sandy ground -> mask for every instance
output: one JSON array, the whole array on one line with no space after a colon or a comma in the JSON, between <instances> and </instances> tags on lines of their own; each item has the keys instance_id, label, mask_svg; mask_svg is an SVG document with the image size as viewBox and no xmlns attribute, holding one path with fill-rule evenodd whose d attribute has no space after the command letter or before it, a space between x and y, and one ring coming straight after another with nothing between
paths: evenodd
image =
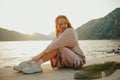
<instances>
[{"instance_id":1,"label":"sandy ground","mask_svg":"<svg viewBox=\"0 0 120 80\"><path fill-rule=\"evenodd\" d=\"M76 80L78 79L74 79L74 73L77 72L72 69L61 69L57 70L56 68L56 70L51 68L50 64L44 64L42 65L43 71L42 73L29 74L25 74L17 72L12 69L12 67L8 67L0 68L0 80ZM116 61L120 62L120 55L117 55L115 56L104 58L89 60L87 60L87 62L84 66L97 63L102 63L108 61ZM117 70L111 75L110 76L99 79L95 79L98 80L120 80L120 69Z\"/></svg>"}]
</instances>

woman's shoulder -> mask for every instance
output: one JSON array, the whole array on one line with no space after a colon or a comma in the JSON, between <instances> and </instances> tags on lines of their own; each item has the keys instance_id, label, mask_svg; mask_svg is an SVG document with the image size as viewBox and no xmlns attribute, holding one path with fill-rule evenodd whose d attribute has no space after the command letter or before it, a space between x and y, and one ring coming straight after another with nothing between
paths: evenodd
<instances>
[{"instance_id":1,"label":"woman's shoulder","mask_svg":"<svg viewBox=\"0 0 120 80\"><path fill-rule=\"evenodd\" d=\"M67 32L73 32L76 31L72 28L68 28L64 31Z\"/></svg>"},{"instance_id":2,"label":"woman's shoulder","mask_svg":"<svg viewBox=\"0 0 120 80\"><path fill-rule=\"evenodd\" d=\"M72 35L76 33L74 29L72 28L67 28L63 33L63 35L69 35L67 34Z\"/></svg>"}]
</instances>

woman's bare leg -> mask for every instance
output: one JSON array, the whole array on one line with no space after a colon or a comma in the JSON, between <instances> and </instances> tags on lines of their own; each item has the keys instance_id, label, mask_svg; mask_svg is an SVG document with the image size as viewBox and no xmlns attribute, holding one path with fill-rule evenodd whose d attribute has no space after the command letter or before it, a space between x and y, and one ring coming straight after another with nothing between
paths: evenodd
<instances>
[{"instance_id":1,"label":"woman's bare leg","mask_svg":"<svg viewBox=\"0 0 120 80\"><path fill-rule=\"evenodd\" d=\"M45 62L56 56L57 52L57 50L54 50L50 52L43 56L41 59Z\"/></svg>"},{"instance_id":2,"label":"woman's bare leg","mask_svg":"<svg viewBox=\"0 0 120 80\"><path fill-rule=\"evenodd\" d=\"M49 60L54 57L57 53L57 50L54 50L48 53L44 53L44 51L40 54L39 54L31 60L34 60L32 61L38 62L41 58L43 61L44 62L45 62Z\"/></svg>"}]
</instances>

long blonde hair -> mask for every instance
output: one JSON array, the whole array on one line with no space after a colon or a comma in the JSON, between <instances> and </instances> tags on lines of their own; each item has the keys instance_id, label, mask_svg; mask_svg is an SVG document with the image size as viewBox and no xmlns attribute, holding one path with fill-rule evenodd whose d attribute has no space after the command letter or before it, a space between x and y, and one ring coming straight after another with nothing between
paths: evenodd
<instances>
[{"instance_id":1,"label":"long blonde hair","mask_svg":"<svg viewBox=\"0 0 120 80\"><path fill-rule=\"evenodd\" d=\"M60 15L58 16L57 16L55 20L56 32L56 38L58 36L60 32L57 27L58 25L58 19L63 18L67 20L68 24L68 28L73 28L67 17L64 15Z\"/></svg>"}]
</instances>

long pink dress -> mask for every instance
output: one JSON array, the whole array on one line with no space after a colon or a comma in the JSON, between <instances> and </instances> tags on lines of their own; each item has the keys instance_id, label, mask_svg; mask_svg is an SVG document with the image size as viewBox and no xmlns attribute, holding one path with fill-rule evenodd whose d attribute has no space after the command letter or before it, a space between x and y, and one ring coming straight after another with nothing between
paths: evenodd
<instances>
[{"instance_id":1,"label":"long pink dress","mask_svg":"<svg viewBox=\"0 0 120 80\"><path fill-rule=\"evenodd\" d=\"M83 51L80 49L78 41L77 35L75 30L71 28L67 28L61 35L54 40L53 41L45 50L47 53L53 50L57 49L57 53L56 56L51 59L51 66L54 68L66 68L64 67L70 68L75 68L73 69L78 68L79 68L83 66L84 63L85 65L86 60L85 62L85 57Z\"/></svg>"}]
</instances>

